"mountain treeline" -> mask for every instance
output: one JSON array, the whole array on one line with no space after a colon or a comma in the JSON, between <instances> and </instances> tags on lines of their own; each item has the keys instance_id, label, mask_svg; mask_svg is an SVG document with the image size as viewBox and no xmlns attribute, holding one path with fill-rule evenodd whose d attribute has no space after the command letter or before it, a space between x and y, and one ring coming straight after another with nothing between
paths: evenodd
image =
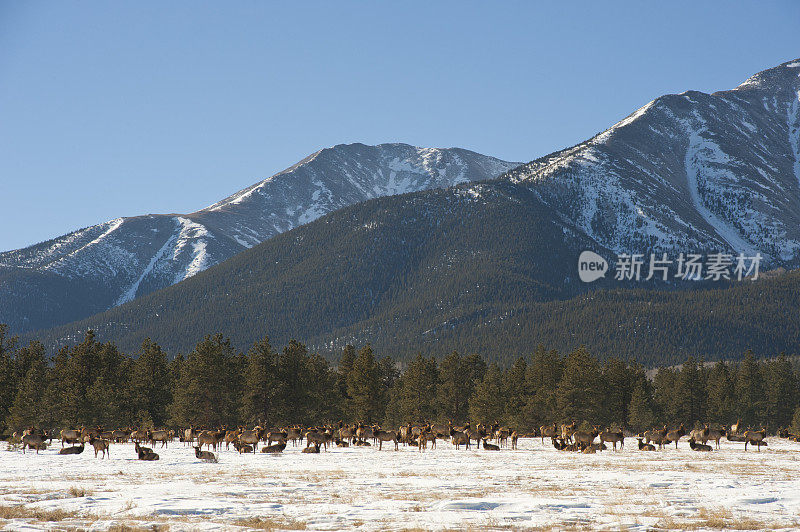
<instances>
[{"instance_id":1,"label":"mountain treeline","mask_svg":"<svg viewBox=\"0 0 800 532\"><path fill-rule=\"evenodd\" d=\"M204 427L318 425L339 421L373 423L394 427L410 422L441 421L484 423L499 422L527 434L543 425L571 421L625 427L636 432L662 425L730 424L739 419L744 426L775 428L791 425L800 430L800 373L786 356L758 361L752 352L745 353L741 362L707 364L690 356L681 366L660 368L650 380L641 364L615 357L601 361L583 347L566 353L540 347L503 368L475 354L466 356L454 351L440 358L416 355L401 370L392 358L378 355L370 345L343 348L336 367L294 339L278 350L265 338L254 343L246 353L237 352L222 334L205 336L186 356L168 357L158 344L146 339L135 353L125 354L112 343L101 343L90 330L79 344L63 347L50 359L40 341L23 346L0 324L0 429L5 433L32 426L48 429L72 427Z\"/></svg>"}]
</instances>

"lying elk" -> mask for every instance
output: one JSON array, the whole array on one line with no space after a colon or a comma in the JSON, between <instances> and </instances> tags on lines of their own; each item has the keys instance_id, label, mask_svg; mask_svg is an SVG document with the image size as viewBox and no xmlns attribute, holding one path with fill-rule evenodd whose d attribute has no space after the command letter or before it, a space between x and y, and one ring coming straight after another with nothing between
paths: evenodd
<instances>
[{"instance_id":1,"label":"lying elk","mask_svg":"<svg viewBox=\"0 0 800 532\"><path fill-rule=\"evenodd\" d=\"M745 452L747 449L747 445L757 445L757 450L760 451L760 447L767 444L764 440L766 436L766 430L762 428L761 430L757 431L747 431L744 433L745 443Z\"/></svg>"},{"instance_id":2,"label":"lying elk","mask_svg":"<svg viewBox=\"0 0 800 532\"><path fill-rule=\"evenodd\" d=\"M649 443L643 443L643 438L637 438L638 440L638 447L640 451L656 451L656 447L653 445Z\"/></svg>"},{"instance_id":3,"label":"lying elk","mask_svg":"<svg viewBox=\"0 0 800 532\"><path fill-rule=\"evenodd\" d=\"M207 451L202 451L199 446L194 446L195 454L197 458L206 462L211 462L215 463L219 461L216 456L213 452Z\"/></svg>"},{"instance_id":4,"label":"lying elk","mask_svg":"<svg viewBox=\"0 0 800 532\"><path fill-rule=\"evenodd\" d=\"M712 451L712 446L701 443L697 443L694 438L690 437L689 442L690 448L694 451L699 451L708 452Z\"/></svg>"},{"instance_id":5,"label":"lying elk","mask_svg":"<svg viewBox=\"0 0 800 532\"><path fill-rule=\"evenodd\" d=\"M614 431L608 428L599 434L600 442L604 443L608 442L613 444L614 451L618 450L617 449L617 443L619 443L621 449L624 448L624 434L622 430Z\"/></svg>"},{"instance_id":6,"label":"lying elk","mask_svg":"<svg viewBox=\"0 0 800 532\"><path fill-rule=\"evenodd\" d=\"M486 438L483 439L484 450L495 451L499 451L501 446L489 443L488 443Z\"/></svg>"},{"instance_id":7,"label":"lying elk","mask_svg":"<svg viewBox=\"0 0 800 532\"><path fill-rule=\"evenodd\" d=\"M72 446L60 449L58 454L60 455L81 454L84 450L85 443L81 442L80 446Z\"/></svg>"},{"instance_id":8,"label":"lying elk","mask_svg":"<svg viewBox=\"0 0 800 532\"><path fill-rule=\"evenodd\" d=\"M135 442L135 450L138 456L138 460L149 461L154 461L159 460L159 455L151 449L147 447L141 447L138 442Z\"/></svg>"},{"instance_id":9,"label":"lying elk","mask_svg":"<svg viewBox=\"0 0 800 532\"><path fill-rule=\"evenodd\" d=\"M285 448L287 443L284 440L283 442L275 444L268 445L262 448L261 451L263 453L270 453L274 454L281 453Z\"/></svg>"},{"instance_id":10,"label":"lying elk","mask_svg":"<svg viewBox=\"0 0 800 532\"><path fill-rule=\"evenodd\" d=\"M390 431L378 430L374 432L374 436L378 439L379 443L379 450L382 450L382 443L385 441L390 442L394 442L395 446L395 450L399 450L399 443L400 439L398 433L395 431Z\"/></svg>"},{"instance_id":11,"label":"lying elk","mask_svg":"<svg viewBox=\"0 0 800 532\"><path fill-rule=\"evenodd\" d=\"M94 449L96 459L99 452L102 452L102 458L106 457L107 453L110 459L110 445L108 441L100 438L95 438L94 436L90 436L89 443Z\"/></svg>"},{"instance_id":12,"label":"lying elk","mask_svg":"<svg viewBox=\"0 0 800 532\"><path fill-rule=\"evenodd\" d=\"M253 445L243 444L237 440L233 442L234 449L241 454L247 453L251 453L251 452L255 453Z\"/></svg>"},{"instance_id":13,"label":"lying elk","mask_svg":"<svg viewBox=\"0 0 800 532\"><path fill-rule=\"evenodd\" d=\"M309 446L308 446L301 451L303 453L313 453L317 454L320 453L320 444L318 443L314 443Z\"/></svg>"}]
</instances>

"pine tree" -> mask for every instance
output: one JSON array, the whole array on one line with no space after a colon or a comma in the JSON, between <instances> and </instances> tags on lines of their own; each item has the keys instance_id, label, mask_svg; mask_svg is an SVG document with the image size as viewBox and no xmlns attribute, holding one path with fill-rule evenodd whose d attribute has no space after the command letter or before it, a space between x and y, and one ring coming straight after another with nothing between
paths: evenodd
<instances>
[{"instance_id":1,"label":"pine tree","mask_svg":"<svg viewBox=\"0 0 800 532\"><path fill-rule=\"evenodd\" d=\"M407 422L422 422L434 420L436 416L435 402L437 389L438 369L435 359L427 359L419 353L407 367L397 388L399 397L399 411L401 420Z\"/></svg>"},{"instance_id":2,"label":"pine tree","mask_svg":"<svg viewBox=\"0 0 800 532\"><path fill-rule=\"evenodd\" d=\"M628 418L628 407L631 401L633 392L632 377L632 371L624 361L616 357L612 357L605 362L603 369L603 377L607 386L606 396L604 401L604 405L608 415L607 423L622 427L626 422Z\"/></svg>"},{"instance_id":3,"label":"pine tree","mask_svg":"<svg viewBox=\"0 0 800 532\"><path fill-rule=\"evenodd\" d=\"M483 379L476 387L469 401L470 419L476 423L490 423L499 422L503 415L505 402L503 376L501 371L496 364L491 364L486 371Z\"/></svg>"},{"instance_id":4,"label":"pine tree","mask_svg":"<svg viewBox=\"0 0 800 532\"><path fill-rule=\"evenodd\" d=\"M531 394L525 406L525 424L536 428L556 422L558 418L555 394L558 384L562 378L564 361L557 351L553 350L548 351L541 345L536 349L526 375L527 387Z\"/></svg>"},{"instance_id":5,"label":"pine tree","mask_svg":"<svg viewBox=\"0 0 800 532\"><path fill-rule=\"evenodd\" d=\"M236 410L236 399L230 385L232 379L239 378L235 373L234 352L229 339L224 339L221 333L213 336L206 336L187 357L182 366L179 384L174 392L174 399L171 410L172 418L176 424L187 426L192 424L199 427L217 427L225 425L235 425L238 417Z\"/></svg>"},{"instance_id":6,"label":"pine tree","mask_svg":"<svg viewBox=\"0 0 800 532\"><path fill-rule=\"evenodd\" d=\"M248 361L244 379L244 391L242 399L241 412L243 421L250 426L254 426L260 423L264 426L270 426L276 417L276 410L278 399L277 395L279 391L276 378L277 370L277 355L273 350L267 337L254 343L248 353Z\"/></svg>"},{"instance_id":7,"label":"pine tree","mask_svg":"<svg viewBox=\"0 0 800 532\"><path fill-rule=\"evenodd\" d=\"M354 345L349 344L344 347L338 364L337 373L337 381L340 395L345 404L349 399L347 392L347 379L352 369L356 356L356 351ZM345 413L349 416L349 410L345 408Z\"/></svg>"},{"instance_id":8,"label":"pine tree","mask_svg":"<svg viewBox=\"0 0 800 532\"><path fill-rule=\"evenodd\" d=\"M605 387L602 378L602 373L598 360L591 355L582 347L566 356L563 375L556 392L556 401L561 420L566 420L584 421L593 424L601 422L605 416L603 401Z\"/></svg>"},{"instance_id":9,"label":"pine tree","mask_svg":"<svg viewBox=\"0 0 800 532\"><path fill-rule=\"evenodd\" d=\"M517 428L521 428L525 422L525 407L530 397L527 384L527 363L523 357L519 357L509 369L506 373L504 380L506 403L504 409L503 422L510 426ZM526 429L530 428L526 423Z\"/></svg>"},{"instance_id":10,"label":"pine tree","mask_svg":"<svg viewBox=\"0 0 800 532\"><path fill-rule=\"evenodd\" d=\"M724 361L719 361L713 366L708 375L706 386L707 410L708 418L711 423L720 424L723 426L729 426L733 421L735 406L733 387L728 366Z\"/></svg>"},{"instance_id":11,"label":"pine tree","mask_svg":"<svg viewBox=\"0 0 800 532\"><path fill-rule=\"evenodd\" d=\"M133 403L133 409L140 418L143 412L148 415L156 427L163 427L167 419L167 408L172 399L170 387L170 378L167 357L159 345L146 338L142 343L138 356L133 364L132 373L131 399Z\"/></svg>"},{"instance_id":12,"label":"pine tree","mask_svg":"<svg viewBox=\"0 0 800 532\"><path fill-rule=\"evenodd\" d=\"M366 423L371 423L380 419L379 415L382 398L382 387L380 371L369 343L359 351L347 380L347 388L350 399L349 403L354 419Z\"/></svg>"},{"instance_id":13,"label":"pine tree","mask_svg":"<svg viewBox=\"0 0 800 532\"><path fill-rule=\"evenodd\" d=\"M18 430L33 426L40 427L49 426L48 411L44 403L44 393L48 386L48 369L43 346L37 342L32 342L28 352L29 356L26 363L27 370L24 376L19 382L15 398L10 410L8 426L12 430Z\"/></svg>"},{"instance_id":14,"label":"pine tree","mask_svg":"<svg viewBox=\"0 0 800 532\"><path fill-rule=\"evenodd\" d=\"M462 357L454 351L443 358L439 367L439 380L437 384L437 408L439 420L450 420L454 423L461 424L467 419L470 393L469 375L467 373Z\"/></svg>"},{"instance_id":15,"label":"pine tree","mask_svg":"<svg viewBox=\"0 0 800 532\"><path fill-rule=\"evenodd\" d=\"M773 428L789 426L797 400L797 381L791 364L783 353L778 358L762 364L763 376L765 387L766 400L764 416L768 422L765 426Z\"/></svg>"},{"instance_id":16,"label":"pine tree","mask_svg":"<svg viewBox=\"0 0 800 532\"><path fill-rule=\"evenodd\" d=\"M17 337L8 337L8 332L7 325L0 323L0 432L6 429L10 409L16 394L16 383L14 371L15 352L17 344Z\"/></svg>"},{"instance_id":17,"label":"pine tree","mask_svg":"<svg viewBox=\"0 0 800 532\"><path fill-rule=\"evenodd\" d=\"M748 350L745 355L744 360L738 365L735 383L735 395L737 402L737 416L745 426L759 426L767 421L762 413L766 404L766 396L764 392L762 376L759 366L752 352Z\"/></svg>"},{"instance_id":18,"label":"pine tree","mask_svg":"<svg viewBox=\"0 0 800 532\"><path fill-rule=\"evenodd\" d=\"M630 428L638 433L640 433L654 427L657 421L655 409L649 388L649 384L646 380L642 381L640 380L635 385L628 408L628 424Z\"/></svg>"}]
</instances>

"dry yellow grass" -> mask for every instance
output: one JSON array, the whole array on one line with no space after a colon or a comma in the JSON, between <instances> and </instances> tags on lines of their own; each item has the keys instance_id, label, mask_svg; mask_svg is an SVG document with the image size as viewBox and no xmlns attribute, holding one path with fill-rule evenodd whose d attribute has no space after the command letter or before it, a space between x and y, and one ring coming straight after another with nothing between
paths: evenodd
<instances>
[{"instance_id":1,"label":"dry yellow grass","mask_svg":"<svg viewBox=\"0 0 800 532\"><path fill-rule=\"evenodd\" d=\"M251 518L242 519L235 521L235 525L257 530L305 530L307 527L306 523L288 518L249 517Z\"/></svg>"},{"instance_id":2,"label":"dry yellow grass","mask_svg":"<svg viewBox=\"0 0 800 532\"><path fill-rule=\"evenodd\" d=\"M74 518L76 513L59 509L49 510L38 508L30 508L24 505L5 506L0 506L0 520L25 519L32 519L44 522L58 522L70 518Z\"/></svg>"}]
</instances>

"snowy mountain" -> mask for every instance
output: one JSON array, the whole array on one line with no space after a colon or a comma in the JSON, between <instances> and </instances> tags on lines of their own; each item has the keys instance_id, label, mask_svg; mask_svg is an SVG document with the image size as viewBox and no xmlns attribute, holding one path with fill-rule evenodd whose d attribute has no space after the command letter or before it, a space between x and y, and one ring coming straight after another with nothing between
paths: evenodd
<instances>
[{"instance_id":1,"label":"snowy mountain","mask_svg":"<svg viewBox=\"0 0 800 532\"><path fill-rule=\"evenodd\" d=\"M800 60L794 60L752 76L735 89L709 94L693 91L659 97L604 132L579 145L528 163L510 172L507 178L532 188L560 216L603 247L618 253L718 251L742 252L751 255L759 251L771 265L797 266L800 256Z\"/></svg>"},{"instance_id":2,"label":"snowy mountain","mask_svg":"<svg viewBox=\"0 0 800 532\"><path fill-rule=\"evenodd\" d=\"M183 280L271 237L348 205L383 196L450 186L470 181L491 179L518 165L461 149L419 148L403 144L385 144L374 146L351 144L332 147L317 152L291 167L200 211L183 215L150 215L116 219L20 250L0 253L0 323L8 323L16 332L47 327L83 318Z\"/></svg>"}]
</instances>

